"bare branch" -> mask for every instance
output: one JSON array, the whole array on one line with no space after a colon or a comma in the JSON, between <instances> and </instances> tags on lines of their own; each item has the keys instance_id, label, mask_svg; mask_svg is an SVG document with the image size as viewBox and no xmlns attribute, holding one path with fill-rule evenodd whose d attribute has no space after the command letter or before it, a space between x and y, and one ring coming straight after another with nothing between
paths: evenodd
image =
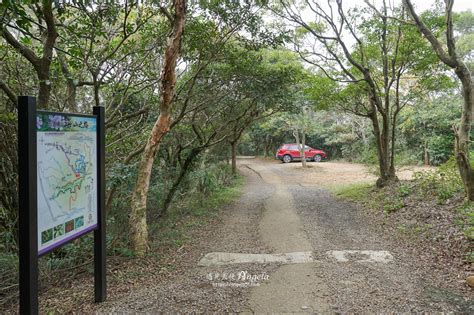
<instances>
[{"instance_id":1,"label":"bare branch","mask_svg":"<svg viewBox=\"0 0 474 315\"><path fill-rule=\"evenodd\" d=\"M0 89L2 89L6 94L11 101L16 107L17 101L17 97L7 84L2 80L0 78Z\"/></svg>"},{"instance_id":2,"label":"bare branch","mask_svg":"<svg viewBox=\"0 0 474 315\"><path fill-rule=\"evenodd\" d=\"M444 49L441 43L432 32L428 28L420 18L415 11L411 0L404 0L404 4L407 9L409 13L412 17L418 29L425 37L431 44L434 50L438 56L444 63L452 68L456 67L458 63L456 59L449 55ZM448 41L453 39L453 35L447 35ZM452 27L449 29L448 27L447 32L452 31ZM455 45L452 41L449 45ZM448 2L452 2L452 0L448 0ZM449 20L449 18L446 19Z\"/></svg>"}]
</instances>

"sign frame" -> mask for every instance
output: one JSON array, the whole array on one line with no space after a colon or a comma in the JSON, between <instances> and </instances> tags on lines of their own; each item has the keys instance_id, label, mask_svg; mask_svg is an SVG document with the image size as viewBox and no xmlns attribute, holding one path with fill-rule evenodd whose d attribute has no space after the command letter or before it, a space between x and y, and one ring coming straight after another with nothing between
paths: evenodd
<instances>
[{"instance_id":1,"label":"sign frame","mask_svg":"<svg viewBox=\"0 0 474 315\"><path fill-rule=\"evenodd\" d=\"M56 243L49 245L42 249L38 249L38 255L42 256L82 236L94 230L98 229L99 214L97 211L97 223L91 226L61 240ZM57 115L65 117L68 116L86 118L92 118L95 120L96 128L95 134L96 140L96 159L97 168L96 166L97 175L97 183L99 180L99 174L98 161L99 153L98 149L99 133L98 128L99 120L97 115L92 115L80 114L49 111L37 110L36 114L38 118L38 114L49 115ZM97 203L99 200L99 196L97 196ZM97 190L98 188L98 183L97 184Z\"/></svg>"},{"instance_id":2,"label":"sign frame","mask_svg":"<svg viewBox=\"0 0 474 315\"><path fill-rule=\"evenodd\" d=\"M19 272L20 314L38 314L38 259L42 255L92 231L94 232L94 282L95 302L102 302L106 300L106 231L105 196L105 108L101 106L93 106L93 115L88 115L69 113L56 113L78 116L96 117L97 153L97 227L74 237L40 254L38 252L38 222L37 141L36 116L37 118L36 98L31 96L18 96L18 164L19 186ZM46 111L40 113L51 113Z\"/></svg>"}]
</instances>

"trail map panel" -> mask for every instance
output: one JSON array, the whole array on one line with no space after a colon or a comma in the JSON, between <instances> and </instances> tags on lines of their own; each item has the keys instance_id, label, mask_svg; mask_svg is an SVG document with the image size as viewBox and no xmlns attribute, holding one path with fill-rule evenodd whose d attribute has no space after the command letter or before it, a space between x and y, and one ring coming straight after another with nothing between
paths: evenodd
<instances>
[{"instance_id":1,"label":"trail map panel","mask_svg":"<svg viewBox=\"0 0 474 315\"><path fill-rule=\"evenodd\" d=\"M90 231L97 228L97 209L98 205L97 178L97 121L95 116L81 116L69 114L44 112L38 111L36 120L37 134L37 171L38 193L38 251L40 255L49 251L56 247Z\"/></svg>"}]
</instances>

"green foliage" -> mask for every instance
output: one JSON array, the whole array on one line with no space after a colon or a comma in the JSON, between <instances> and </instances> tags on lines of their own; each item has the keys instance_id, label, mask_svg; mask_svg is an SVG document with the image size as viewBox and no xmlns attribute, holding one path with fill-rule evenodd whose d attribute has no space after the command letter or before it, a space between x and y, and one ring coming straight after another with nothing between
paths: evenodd
<instances>
[{"instance_id":1,"label":"green foliage","mask_svg":"<svg viewBox=\"0 0 474 315\"><path fill-rule=\"evenodd\" d=\"M371 165L375 165L378 163L377 152L376 148L374 146L371 146L367 147L363 147L358 158L357 157L356 161L370 166Z\"/></svg>"},{"instance_id":2,"label":"green foliage","mask_svg":"<svg viewBox=\"0 0 474 315\"><path fill-rule=\"evenodd\" d=\"M463 12L455 13L453 16L454 24L454 28L456 32L456 50L457 54L463 58L463 60L468 66L472 74L474 70L474 15L473 11L465 11Z\"/></svg>"},{"instance_id":3,"label":"green foliage","mask_svg":"<svg viewBox=\"0 0 474 315\"><path fill-rule=\"evenodd\" d=\"M17 125L16 118L13 113L4 113L0 115L0 195L0 252L14 252L17 250L18 234L17 232L18 220L17 173L18 165L17 140L16 135Z\"/></svg>"},{"instance_id":4,"label":"green foliage","mask_svg":"<svg viewBox=\"0 0 474 315\"><path fill-rule=\"evenodd\" d=\"M192 189L188 189L189 193L176 201L167 214L159 220L151 223L150 228L150 233L152 236L151 246L156 247L163 246L180 247L189 237L189 228L201 226L217 215L221 207L231 202L240 195L243 182L243 177L240 176L234 177L228 165L220 165L207 172L198 171L190 175L193 179L192 185L198 184ZM199 191L199 182L215 181L215 185L204 194Z\"/></svg>"},{"instance_id":5,"label":"green foliage","mask_svg":"<svg viewBox=\"0 0 474 315\"><path fill-rule=\"evenodd\" d=\"M219 162L219 164L212 164L205 167L192 172L191 173L188 178L189 183L195 185L194 189L196 189L199 194L204 197L217 190L219 187L226 186L230 183L232 178L230 174L230 166Z\"/></svg>"},{"instance_id":6,"label":"green foliage","mask_svg":"<svg viewBox=\"0 0 474 315\"><path fill-rule=\"evenodd\" d=\"M419 172L415 172L413 176L415 183L419 186L421 191L426 195L433 194L437 197L439 202L443 202L453 197L455 193L459 193L463 188L462 183L454 156L452 158L435 170Z\"/></svg>"},{"instance_id":7,"label":"green foliage","mask_svg":"<svg viewBox=\"0 0 474 315\"><path fill-rule=\"evenodd\" d=\"M401 197L401 198L409 196L412 192L412 187L406 184L400 184L399 188L398 186L399 197Z\"/></svg>"},{"instance_id":8,"label":"green foliage","mask_svg":"<svg viewBox=\"0 0 474 315\"><path fill-rule=\"evenodd\" d=\"M396 198L392 199L383 205L383 209L385 213L389 213L394 212L404 207L405 205L405 204L402 198Z\"/></svg>"},{"instance_id":9,"label":"green foliage","mask_svg":"<svg viewBox=\"0 0 474 315\"><path fill-rule=\"evenodd\" d=\"M421 160L420 155L416 155L410 150L404 148L400 148L396 151L395 156L395 164L398 166L407 166L421 164Z\"/></svg>"},{"instance_id":10,"label":"green foliage","mask_svg":"<svg viewBox=\"0 0 474 315\"><path fill-rule=\"evenodd\" d=\"M382 189L376 189L372 183L357 183L353 184L336 186L332 189L333 193L338 197L356 202L361 203L372 209L376 209L388 214L392 213L404 207L405 207L405 199L411 191L411 186L402 185L398 186L395 194L389 191L390 187Z\"/></svg>"},{"instance_id":11,"label":"green foliage","mask_svg":"<svg viewBox=\"0 0 474 315\"><path fill-rule=\"evenodd\" d=\"M436 98L426 100L414 106L407 107L401 114L401 120L400 129L404 147L409 151L416 152L414 155L419 161L423 161L425 147L428 151L430 164L438 165L446 161L453 153L454 134L451 127L456 124L460 114L460 101L459 96L448 94L439 94Z\"/></svg>"},{"instance_id":12,"label":"green foliage","mask_svg":"<svg viewBox=\"0 0 474 315\"><path fill-rule=\"evenodd\" d=\"M469 240L474 242L474 204L471 202L466 202L463 206L458 209L459 213L461 214L461 218L458 223L463 231L465 235ZM473 254L473 252L470 253Z\"/></svg>"}]
</instances>

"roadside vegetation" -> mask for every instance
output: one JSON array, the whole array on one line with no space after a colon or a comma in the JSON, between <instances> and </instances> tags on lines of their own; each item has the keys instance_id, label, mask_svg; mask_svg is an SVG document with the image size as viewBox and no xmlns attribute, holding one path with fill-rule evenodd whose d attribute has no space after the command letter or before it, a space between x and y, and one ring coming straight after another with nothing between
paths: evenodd
<instances>
[{"instance_id":1,"label":"roadside vegetation","mask_svg":"<svg viewBox=\"0 0 474 315\"><path fill-rule=\"evenodd\" d=\"M108 252L109 286L113 288L114 294L122 288L158 277L165 270L172 267L169 258L174 252L186 244L200 228L215 221L220 211L240 196L244 178L240 175L232 175L230 165L226 164L218 164L207 169L194 172L189 176L194 179L174 203L165 218L150 218L150 233L152 237L149 244L149 253L145 259L137 259L134 253L127 245L128 234L123 228L125 218L118 213L126 213L127 209L126 205L115 205L115 213L111 214L108 220L109 233L107 241ZM54 313L63 313L73 311L80 304L88 301L93 293L90 286L72 295L64 295L65 291L77 281L87 283L91 281L93 255L91 249L93 245L92 235L88 235L73 242L50 254L40 260L40 273L41 293L45 296L58 295L62 297L62 303L55 299L43 302L47 309ZM11 311L18 297L18 275L17 271L18 257L13 254L1 254L0 259L0 274L2 281L2 289L0 293L0 308L4 311ZM73 281L68 284L64 284L64 278ZM159 193L159 188L153 187L154 193ZM203 192L202 183L208 183Z\"/></svg>"},{"instance_id":2,"label":"roadside vegetation","mask_svg":"<svg viewBox=\"0 0 474 315\"><path fill-rule=\"evenodd\" d=\"M402 237L407 247L411 247L416 253L424 253L432 267L441 269L445 266L449 266L464 270L470 270L474 265L474 204L470 201L466 201L463 191L463 186L453 158L433 170L415 172L412 180L401 181L395 185L379 189L374 188L372 184L362 183L340 186L333 189L333 193L338 197L356 202L368 210L367 214L375 219L381 229L395 237Z\"/></svg>"}]
</instances>

